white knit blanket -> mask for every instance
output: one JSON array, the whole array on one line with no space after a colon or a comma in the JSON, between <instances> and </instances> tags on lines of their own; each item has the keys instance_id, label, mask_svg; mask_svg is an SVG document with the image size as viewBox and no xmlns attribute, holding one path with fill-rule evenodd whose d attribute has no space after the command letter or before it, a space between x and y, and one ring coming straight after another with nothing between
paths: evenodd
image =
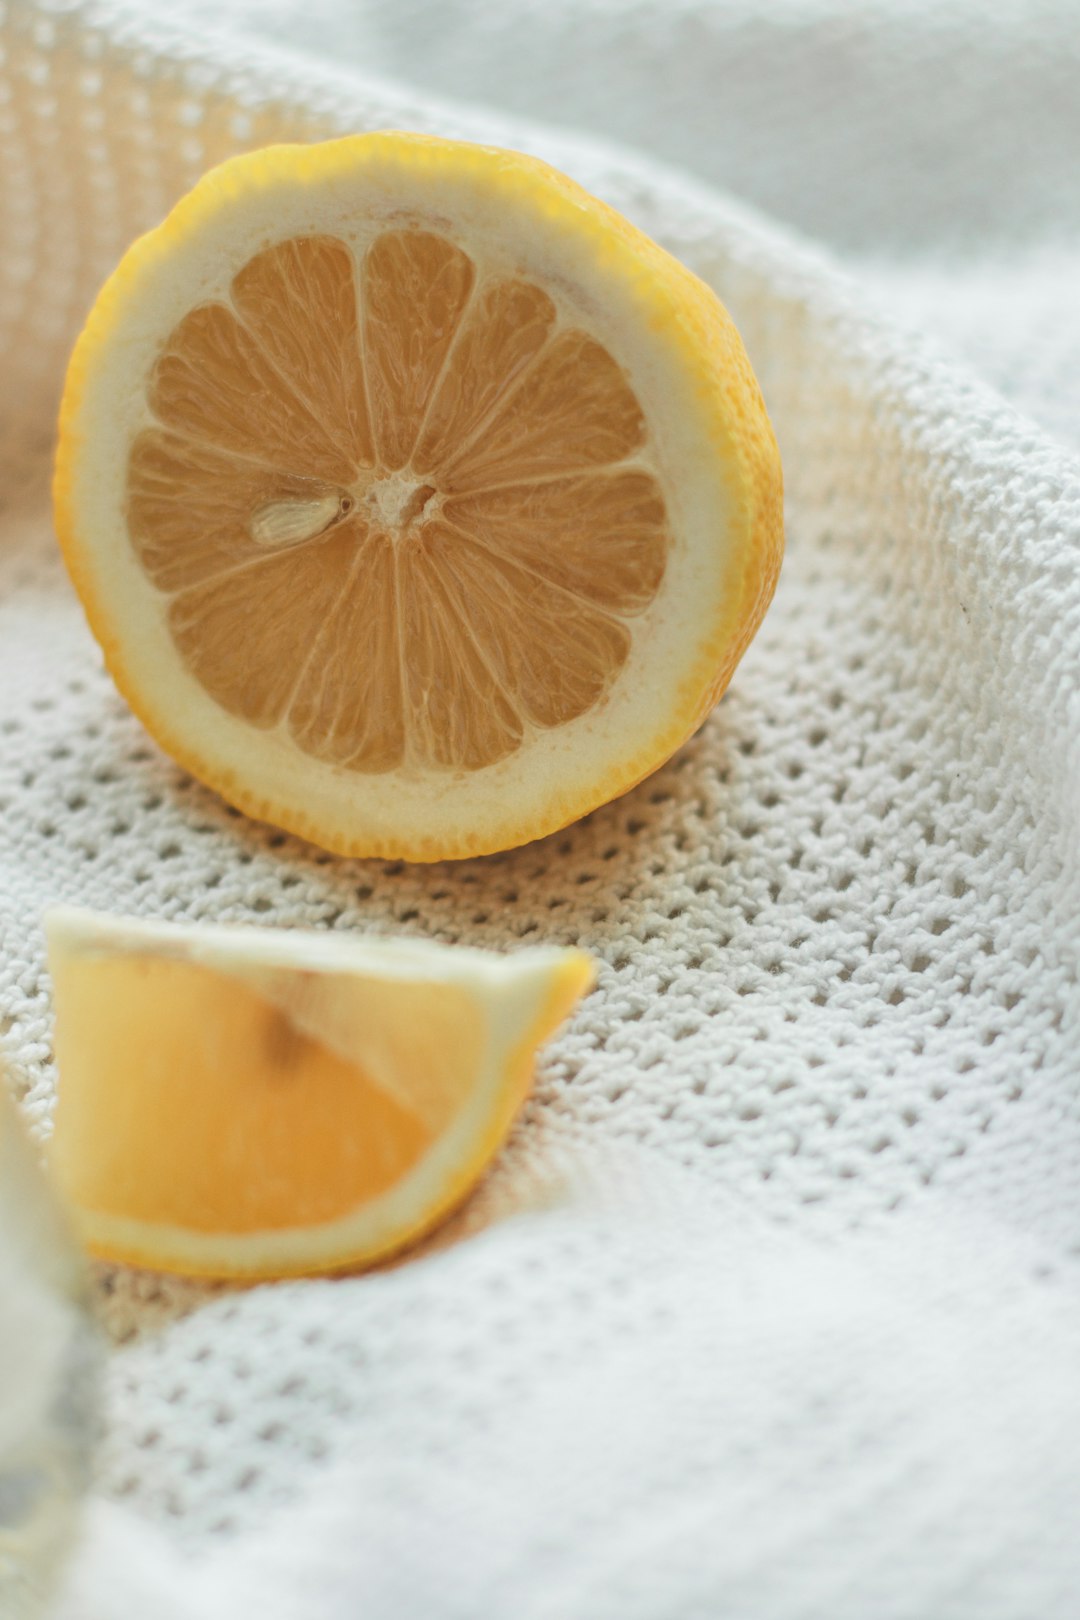
<instances>
[{"instance_id":1,"label":"white knit blanket","mask_svg":"<svg viewBox=\"0 0 1080 1620\"><path fill-rule=\"evenodd\" d=\"M0 0L0 1042L35 1128L45 1133L53 1083L40 910L57 898L146 915L416 934L510 949L520 940L582 943L600 958L600 985L541 1059L533 1097L499 1165L464 1214L421 1255L370 1277L226 1292L118 1270L98 1274L100 1314L113 1341L96 1483L56 1620L1076 1620L1080 1610L1080 463L1080 22L1066 0L243 0L173 0L136 9L72 0ZM661 773L568 832L498 858L426 868L338 860L234 815L157 751L112 689L58 559L48 517L47 463L59 381L81 315L122 249L213 161L252 144L388 126L430 129L533 149L621 209L714 285L742 328L786 461L789 552L774 607L718 712Z\"/></svg>"}]
</instances>

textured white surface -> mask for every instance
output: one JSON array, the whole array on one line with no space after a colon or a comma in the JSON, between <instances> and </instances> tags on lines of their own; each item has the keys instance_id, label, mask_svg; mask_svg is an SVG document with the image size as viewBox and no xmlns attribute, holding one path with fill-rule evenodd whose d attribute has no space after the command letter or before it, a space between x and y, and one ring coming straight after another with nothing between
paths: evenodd
<instances>
[{"instance_id":1,"label":"textured white surface","mask_svg":"<svg viewBox=\"0 0 1080 1620\"><path fill-rule=\"evenodd\" d=\"M1072 3L733 2L366 5L177 1L168 23L113 6L0 2L0 414L0 1032L31 1118L44 1130L52 1083L40 908L57 898L149 915L414 933L484 945L581 942L601 958L600 987L545 1055L522 1125L480 1196L426 1255L371 1278L227 1293L122 1272L100 1274L101 1311L117 1343L95 1503L64 1617L522 1617L527 1620L1073 1620L1080 1607L1080 1107L1076 922L1080 892L1080 393L1078 28ZM778 430L788 482L789 555L774 608L717 714L662 773L566 834L496 859L427 869L339 861L239 819L160 756L112 691L53 549L44 480L57 388L79 316L127 242L211 161L245 145L386 125L437 129L535 149L616 204L714 284L740 324Z\"/></svg>"}]
</instances>

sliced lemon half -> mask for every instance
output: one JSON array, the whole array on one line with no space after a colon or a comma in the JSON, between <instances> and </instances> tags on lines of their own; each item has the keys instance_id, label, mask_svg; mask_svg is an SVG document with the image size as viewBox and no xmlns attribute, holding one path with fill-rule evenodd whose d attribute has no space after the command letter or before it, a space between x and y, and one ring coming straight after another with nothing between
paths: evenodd
<instances>
[{"instance_id":1,"label":"sliced lemon half","mask_svg":"<svg viewBox=\"0 0 1080 1620\"><path fill-rule=\"evenodd\" d=\"M216 168L127 254L94 305L71 361L62 407L55 484L56 525L70 571L118 687L166 750L240 808L339 852L426 860L495 851L550 832L627 789L666 760L710 712L760 622L775 587L782 547L780 459L761 395L737 332L713 291L616 213L547 165L517 153L393 132L259 151Z\"/></svg>"}]
</instances>

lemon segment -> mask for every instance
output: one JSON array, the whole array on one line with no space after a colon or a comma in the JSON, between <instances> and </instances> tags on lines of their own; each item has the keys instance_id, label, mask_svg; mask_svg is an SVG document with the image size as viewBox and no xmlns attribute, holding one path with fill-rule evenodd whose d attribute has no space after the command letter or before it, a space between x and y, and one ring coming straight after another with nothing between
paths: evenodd
<instances>
[{"instance_id":1,"label":"lemon segment","mask_svg":"<svg viewBox=\"0 0 1080 1620\"><path fill-rule=\"evenodd\" d=\"M75 1208L83 1241L99 1256L156 1268L232 1277L280 1276L369 1264L427 1231L469 1192L501 1144L530 1083L535 1053L592 981L591 961L582 951L537 947L508 956L428 943L237 927L182 928L60 908L46 918L56 1009L56 1051L60 1080L52 1149L54 1172Z\"/></svg>"}]
</instances>

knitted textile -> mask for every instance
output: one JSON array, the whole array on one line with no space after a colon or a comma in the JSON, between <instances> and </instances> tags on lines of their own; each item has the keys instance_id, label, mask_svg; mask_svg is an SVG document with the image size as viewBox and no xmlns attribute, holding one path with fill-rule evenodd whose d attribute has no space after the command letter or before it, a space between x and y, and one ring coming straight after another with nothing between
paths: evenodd
<instances>
[{"instance_id":1,"label":"knitted textile","mask_svg":"<svg viewBox=\"0 0 1080 1620\"><path fill-rule=\"evenodd\" d=\"M101 1318L114 1343L96 1490L61 1612L66 1619L412 1620L1074 1620L1080 1609L1080 997L1076 977L1080 895L1080 213L1080 28L1068 2L633 0L333 4L327 0L134 8L69 0L0 0L0 1044L35 1131L47 1135L53 1080L41 908L60 899L141 915L420 935L486 946L579 942L599 957L600 985L541 1058L533 1094L508 1148L474 1201L424 1252L370 1277L231 1291L102 1267L96 1278ZM125 247L213 162L249 146L387 126L432 130L535 150L624 212L715 286L741 328L785 457L788 553L775 604L718 711L658 775L565 833L495 858L429 867L340 860L238 816L159 753L113 690L59 560L48 516L48 461L62 368L88 302Z\"/></svg>"}]
</instances>

